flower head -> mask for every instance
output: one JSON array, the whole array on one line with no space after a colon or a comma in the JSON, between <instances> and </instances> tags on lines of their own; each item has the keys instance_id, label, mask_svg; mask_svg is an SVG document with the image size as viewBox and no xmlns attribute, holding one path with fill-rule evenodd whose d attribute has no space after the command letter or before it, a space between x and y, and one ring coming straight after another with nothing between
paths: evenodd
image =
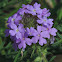
<instances>
[{"instance_id":1,"label":"flower head","mask_svg":"<svg viewBox=\"0 0 62 62\"><path fill-rule=\"evenodd\" d=\"M6 37L10 35L11 40L15 42L13 42L13 46L15 49L16 51L18 46L19 49L23 48L21 49L25 49L27 44L28 46L29 44L29 46L33 44L31 43L35 43L35 45L38 41L39 43L42 47L44 43L45 45L47 43L47 39L49 39L51 42L52 44L54 41L54 36L56 36L57 29L53 28L52 29L53 23L53 19L49 18L47 17L49 17L51 13L50 14L49 10L46 9L48 8L41 9L40 7L41 5L35 2L35 4L33 6L28 4L28 5L23 4L22 7L23 8L21 8L17 11L18 12L13 15L14 16L9 17L7 23L8 23L7 27L10 28L5 31L6 35ZM38 22L34 24L36 24L34 29L34 27L33 27L27 28L29 27L26 28L25 26L27 25L25 22L29 23L27 21L31 22L30 27L33 22L31 20L33 20L34 22L36 21L34 21L35 19L37 21ZM34 19L34 20L33 19L30 18L32 16L32 18L34 18ZM27 18L25 17L28 16L29 18ZM53 36L53 38L50 37ZM26 25L22 25L25 24L26 24ZM37 25L37 29L36 27ZM28 20L25 20L26 19Z\"/></svg>"}]
</instances>

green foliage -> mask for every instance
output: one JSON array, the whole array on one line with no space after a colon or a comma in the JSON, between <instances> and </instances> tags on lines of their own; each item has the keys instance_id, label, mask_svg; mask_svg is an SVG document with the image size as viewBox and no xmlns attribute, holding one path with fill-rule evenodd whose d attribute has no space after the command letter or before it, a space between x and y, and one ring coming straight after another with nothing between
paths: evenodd
<instances>
[{"instance_id":1,"label":"green foliage","mask_svg":"<svg viewBox=\"0 0 62 62\"><path fill-rule=\"evenodd\" d=\"M57 12L58 18L56 19L61 20L62 18L62 6Z\"/></svg>"},{"instance_id":2,"label":"green foliage","mask_svg":"<svg viewBox=\"0 0 62 62\"><path fill-rule=\"evenodd\" d=\"M56 4L55 0L52 0L53 6L54 8L56 5Z\"/></svg>"},{"instance_id":3,"label":"green foliage","mask_svg":"<svg viewBox=\"0 0 62 62\"><path fill-rule=\"evenodd\" d=\"M21 51L20 49L14 60L14 62L17 62L17 58L18 59L21 52Z\"/></svg>"},{"instance_id":4,"label":"green foliage","mask_svg":"<svg viewBox=\"0 0 62 62\"><path fill-rule=\"evenodd\" d=\"M42 58L40 57L35 57L37 58L33 61L36 62L41 62L42 60Z\"/></svg>"},{"instance_id":5,"label":"green foliage","mask_svg":"<svg viewBox=\"0 0 62 62\"><path fill-rule=\"evenodd\" d=\"M53 56L49 61L50 62L52 62L56 57L57 56Z\"/></svg>"}]
</instances>

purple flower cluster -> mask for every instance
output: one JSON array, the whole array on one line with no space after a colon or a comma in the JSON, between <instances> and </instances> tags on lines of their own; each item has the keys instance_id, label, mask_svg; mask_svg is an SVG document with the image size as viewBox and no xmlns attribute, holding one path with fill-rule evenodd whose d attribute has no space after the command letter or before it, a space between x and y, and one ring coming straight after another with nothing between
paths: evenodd
<instances>
[{"instance_id":1,"label":"purple flower cluster","mask_svg":"<svg viewBox=\"0 0 62 62\"><path fill-rule=\"evenodd\" d=\"M33 6L28 4L29 5L24 5L23 3L22 8L21 8L17 11L18 12L13 15L14 16L9 17L7 23L8 23L7 27L10 29L6 29L5 34L6 32L6 37L10 35L11 40L14 41L13 46L16 50L18 46L19 49L23 48L21 49L25 49L27 44L28 45L30 45L28 46L32 45L32 43L36 44L38 41L41 46L42 46L47 43L47 40L45 39L50 39L52 35L53 37L57 35L56 34L57 30L54 28L52 28L53 24L53 19L47 17L51 16L50 15L49 9L48 11L46 8L42 9L40 7L41 5L37 3L36 2ZM29 16L29 14L33 16L37 16L37 21L36 19L37 23L37 29L33 27L27 28L29 27L25 28L24 29L24 25L19 21L22 21L22 16L23 18L25 13L26 15L26 12Z\"/></svg>"}]
</instances>

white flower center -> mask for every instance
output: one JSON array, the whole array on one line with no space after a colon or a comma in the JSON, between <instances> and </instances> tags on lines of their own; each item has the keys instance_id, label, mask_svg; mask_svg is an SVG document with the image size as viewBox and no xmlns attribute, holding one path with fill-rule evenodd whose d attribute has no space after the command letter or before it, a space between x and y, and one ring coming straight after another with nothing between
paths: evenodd
<instances>
[{"instance_id":1,"label":"white flower center","mask_svg":"<svg viewBox=\"0 0 62 62\"><path fill-rule=\"evenodd\" d=\"M18 30L17 28L16 32L20 31Z\"/></svg>"},{"instance_id":2,"label":"white flower center","mask_svg":"<svg viewBox=\"0 0 62 62\"><path fill-rule=\"evenodd\" d=\"M12 21L16 20L14 19L13 17Z\"/></svg>"},{"instance_id":3,"label":"white flower center","mask_svg":"<svg viewBox=\"0 0 62 62\"><path fill-rule=\"evenodd\" d=\"M40 37L40 34L37 35Z\"/></svg>"},{"instance_id":4,"label":"white flower center","mask_svg":"<svg viewBox=\"0 0 62 62\"><path fill-rule=\"evenodd\" d=\"M42 20L45 21L46 21L46 19Z\"/></svg>"},{"instance_id":5,"label":"white flower center","mask_svg":"<svg viewBox=\"0 0 62 62\"><path fill-rule=\"evenodd\" d=\"M30 35L32 34L30 33L29 33Z\"/></svg>"},{"instance_id":6,"label":"white flower center","mask_svg":"<svg viewBox=\"0 0 62 62\"><path fill-rule=\"evenodd\" d=\"M25 40L25 38L22 39Z\"/></svg>"},{"instance_id":7,"label":"white flower center","mask_svg":"<svg viewBox=\"0 0 62 62\"><path fill-rule=\"evenodd\" d=\"M37 11L35 10L34 8L33 12Z\"/></svg>"},{"instance_id":8,"label":"white flower center","mask_svg":"<svg viewBox=\"0 0 62 62\"><path fill-rule=\"evenodd\" d=\"M48 31L48 28L47 29Z\"/></svg>"}]
</instances>

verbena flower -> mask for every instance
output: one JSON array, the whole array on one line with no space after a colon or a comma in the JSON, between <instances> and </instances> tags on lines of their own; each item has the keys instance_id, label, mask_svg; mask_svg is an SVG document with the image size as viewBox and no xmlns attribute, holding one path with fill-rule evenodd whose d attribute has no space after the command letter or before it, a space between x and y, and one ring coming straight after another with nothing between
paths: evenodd
<instances>
[{"instance_id":1,"label":"verbena flower","mask_svg":"<svg viewBox=\"0 0 62 62\"><path fill-rule=\"evenodd\" d=\"M42 35L45 35L41 33L44 33L40 31L42 31L41 26L37 26L37 30L35 30L35 32L33 34L34 37L32 39L33 43L37 43L39 39L39 43L42 47L44 43L45 45L47 43L46 39L43 38L46 37Z\"/></svg>"},{"instance_id":2,"label":"verbena flower","mask_svg":"<svg viewBox=\"0 0 62 62\"><path fill-rule=\"evenodd\" d=\"M36 21L40 24L42 24L48 27L49 26L51 26L52 28L53 23L53 19L49 19L45 17L42 18Z\"/></svg>"},{"instance_id":3,"label":"verbena flower","mask_svg":"<svg viewBox=\"0 0 62 62\"><path fill-rule=\"evenodd\" d=\"M16 23L14 24L18 25L20 20L22 19L21 16L16 13L17 14L12 15L14 16L9 17L7 23Z\"/></svg>"},{"instance_id":4,"label":"verbena flower","mask_svg":"<svg viewBox=\"0 0 62 62\"><path fill-rule=\"evenodd\" d=\"M42 16L44 16L49 17L51 13L49 12L49 8L47 11L47 8L43 8L45 9L42 9Z\"/></svg>"},{"instance_id":5,"label":"verbena flower","mask_svg":"<svg viewBox=\"0 0 62 62\"><path fill-rule=\"evenodd\" d=\"M34 31L35 31L34 27L30 27L30 29L27 27L26 29L27 33L29 36L33 36Z\"/></svg>"},{"instance_id":6,"label":"verbena flower","mask_svg":"<svg viewBox=\"0 0 62 62\"><path fill-rule=\"evenodd\" d=\"M29 5L27 6L28 12L29 13L33 15L36 15L38 12L38 14L42 12L42 10L40 8L40 4L36 3L32 6L33 5Z\"/></svg>"},{"instance_id":7,"label":"verbena flower","mask_svg":"<svg viewBox=\"0 0 62 62\"><path fill-rule=\"evenodd\" d=\"M5 34L6 37L10 35L11 40L15 42L13 42L13 46L15 49L16 51L18 47L20 50L21 48L24 49L26 48L26 45L30 45L28 46L32 45L32 43L36 44L38 41L41 46L42 46L47 43L47 39L49 39L52 44L54 41L54 36L56 36L57 29L53 28L52 29L53 23L53 19L49 18L47 17L49 17L51 13L50 14L49 10L46 9L48 8L41 9L40 7L41 5L35 2L35 4L33 6L28 4L28 5L23 4L22 7L23 8L21 8L17 11L18 12L13 15L14 16L9 17L7 23L8 23L7 27L10 28L5 31L6 35ZM26 25L30 23L27 22L28 21L32 22L27 18L24 18L24 17L27 17L24 15L31 16L29 17L34 16L31 18L33 18L38 22L36 24L37 28L35 27L36 28L32 27L29 28L27 27L28 28L24 27L29 25ZM26 19L28 19L25 21L28 23L25 23L24 21ZM23 19L23 18L25 19L23 21ZM53 36L53 38L50 37ZM22 24L22 20L23 22Z\"/></svg>"},{"instance_id":8,"label":"verbena flower","mask_svg":"<svg viewBox=\"0 0 62 62\"><path fill-rule=\"evenodd\" d=\"M21 37L20 42L18 46L19 49L24 48L22 49L26 48L26 44L29 45L33 44L32 43L32 40L31 39L26 37L26 35L25 37L23 33L22 35L22 39Z\"/></svg>"},{"instance_id":9,"label":"verbena flower","mask_svg":"<svg viewBox=\"0 0 62 62\"><path fill-rule=\"evenodd\" d=\"M40 19L43 17L49 17L51 13L50 14L49 10L46 9L48 8L44 8L44 10L43 8L41 13L36 16Z\"/></svg>"},{"instance_id":10,"label":"verbena flower","mask_svg":"<svg viewBox=\"0 0 62 62\"><path fill-rule=\"evenodd\" d=\"M57 29L55 28L53 28L49 27L44 29L47 30L45 32L54 36L56 36Z\"/></svg>"},{"instance_id":11,"label":"verbena flower","mask_svg":"<svg viewBox=\"0 0 62 62\"><path fill-rule=\"evenodd\" d=\"M25 31L24 30L21 26L20 24L18 27L14 24L12 23L10 24L11 30L10 28L9 32L11 36L16 36L17 39L21 38L21 32Z\"/></svg>"}]
</instances>

